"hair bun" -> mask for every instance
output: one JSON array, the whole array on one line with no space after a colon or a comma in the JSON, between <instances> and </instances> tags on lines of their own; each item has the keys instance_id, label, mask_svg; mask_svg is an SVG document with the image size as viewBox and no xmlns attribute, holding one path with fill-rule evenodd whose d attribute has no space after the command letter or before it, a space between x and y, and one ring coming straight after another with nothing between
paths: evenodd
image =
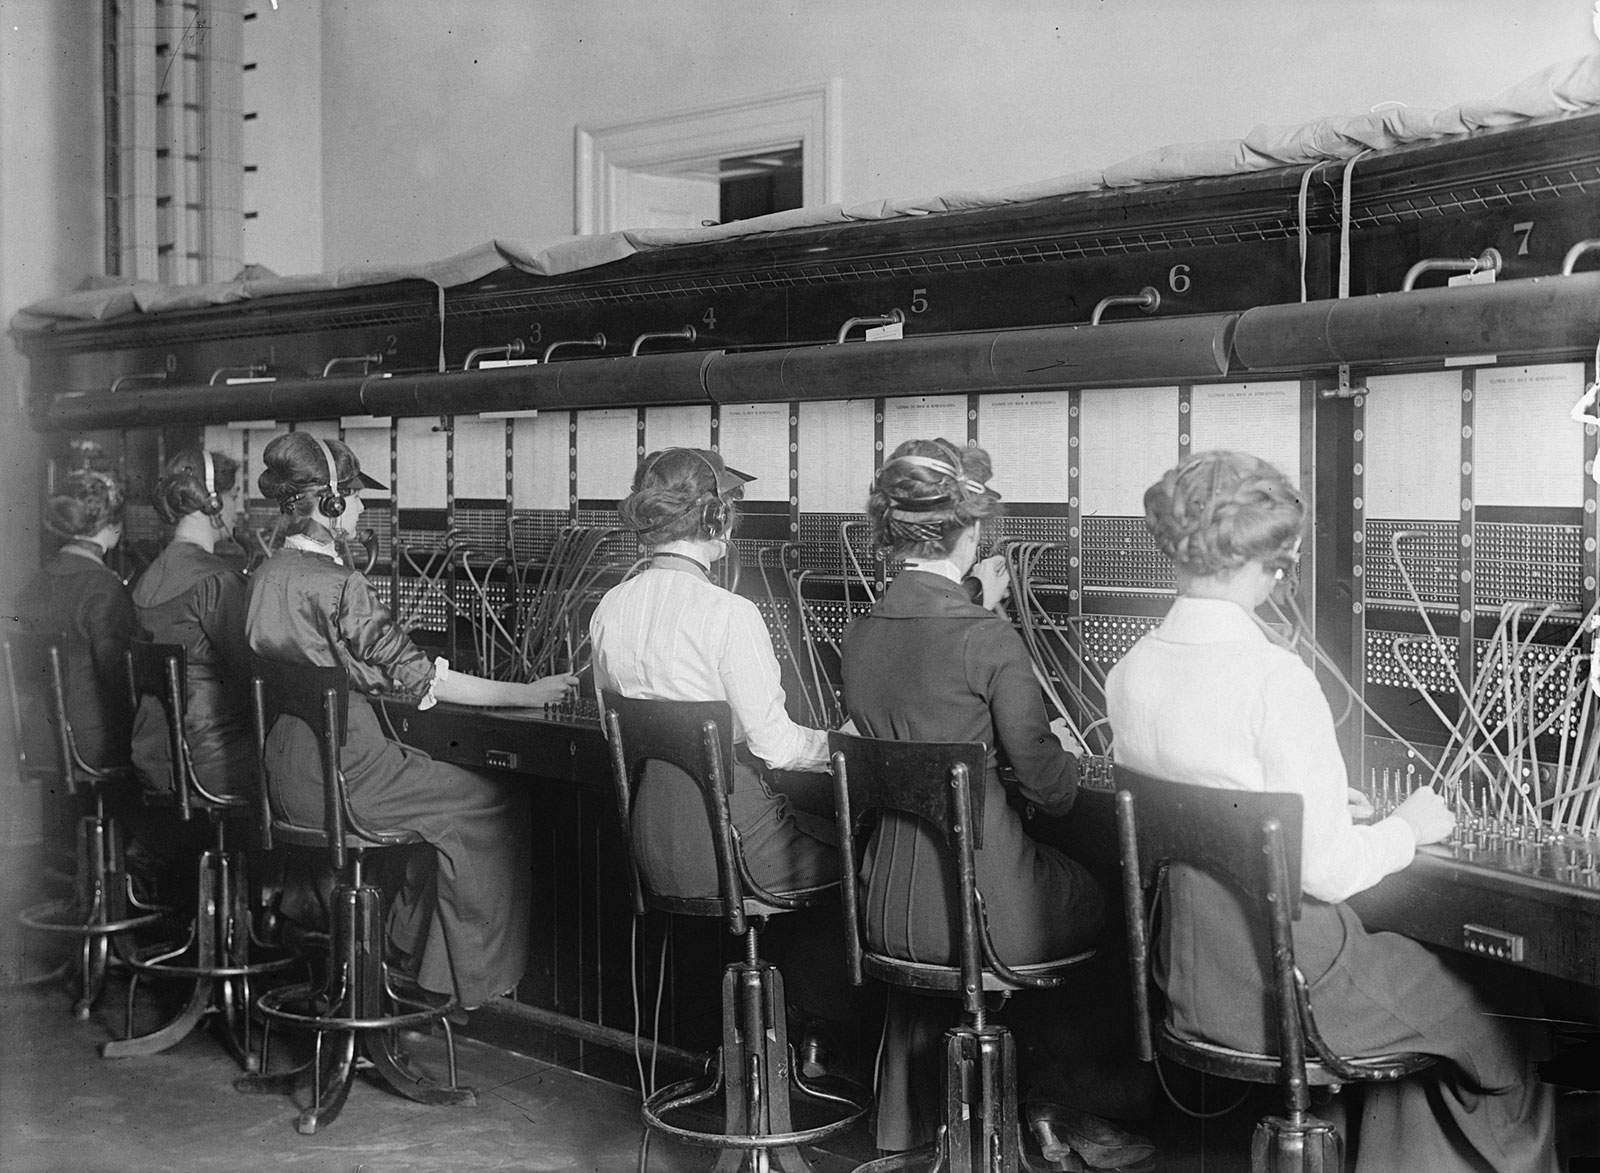
<instances>
[{"instance_id":1,"label":"hair bun","mask_svg":"<svg viewBox=\"0 0 1600 1173\"><path fill-rule=\"evenodd\" d=\"M1212 576L1282 552L1300 536L1306 512L1297 492L1278 469L1253 455L1214 449L1196 454L1167 472L1144 495L1146 523L1158 548L1179 568L1198 577Z\"/></svg>"}]
</instances>

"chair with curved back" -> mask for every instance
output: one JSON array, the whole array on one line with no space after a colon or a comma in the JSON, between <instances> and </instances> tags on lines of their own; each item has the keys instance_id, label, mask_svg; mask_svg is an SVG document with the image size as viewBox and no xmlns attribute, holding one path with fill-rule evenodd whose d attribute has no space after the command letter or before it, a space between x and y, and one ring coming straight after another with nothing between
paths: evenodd
<instances>
[{"instance_id":1,"label":"chair with curved back","mask_svg":"<svg viewBox=\"0 0 1600 1173\"><path fill-rule=\"evenodd\" d=\"M89 765L79 753L67 709L67 682L64 667L66 637L59 633L10 632L4 636L4 659L18 759L18 782L37 782L46 788L58 788L88 804L77 823L74 886L72 896L31 906L18 915L24 928L78 938L76 1018L86 1019L103 993L107 973L123 935L161 920L167 910L139 900L126 870L120 824L106 812L106 788L133 784L127 767L103 768ZM63 977L75 967L71 957L56 969L26 980L31 984Z\"/></svg>"},{"instance_id":2,"label":"chair with curved back","mask_svg":"<svg viewBox=\"0 0 1600 1173\"><path fill-rule=\"evenodd\" d=\"M131 972L126 1001L126 1038L100 1044L102 1058L120 1058L156 1054L181 1042L208 1015L221 1024L220 1038L239 1065L252 1072L259 1064L252 1045L251 980L299 964L295 956L252 958L252 950L275 950L257 935L245 854L227 847L226 828L229 815L255 811L251 797L211 794L196 776L185 724L187 712L187 658L183 645L140 641L126 653L130 693L135 710L146 697L158 703L166 729L171 787L182 822L189 822L197 809L211 821L211 844L197 859L195 914L183 941L146 946L124 959ZM142 977L193 980L193 988L186 1006L164 1026L142 1036L133 1035L136 994Z\"/></svg>"},{"instance_id":3,"label":"chair with curved back","mask_svg":"<svg viewBox=\"0 0 1600 1173\"><path fill-rule=\"evenodd\" d=\"M857 875L857 840L873 826L873 816L892 811L918 819L935 831L943 868L958 901L959 955L955 964L930 964L867 948L859 897L853 885L843 887L847 957L851 980L859 985L865 975L916 992L948 995L962 999L963 1023L947 1031L943 1075L944 1105L940 1132L933 1146L880 1158L858 1166L855 1173L879 1173L908 1168L1005 1173L1032 1167L1020 1142L1014 1041L1006 1026L989 1021L985 995L1061 986L1071 970L1097 956L1093 949L1039 963L1010 966L999 956L989 934L983 894L977 886L975 856L983 841L983 804L973 801L972 784L985 778L987 751L982 743L941 743L876 739L838 732L830 733L842 874Z\"/></svg>"},{"instance_id":4,"label":"chair with curved back","mask_svg":"<svg viewBox=\"0 0 1600 1173\"><path fill-rule=\"evenodd\" d=\"M370 1069L381 1082L405 1097L430 1105L474 1104L476 1092L457 1085L456 1056L450 1016L461 1004L454 996L437 1005L394 991L385 957L384 893L364 873L365 858L370 852L424 842L415 832L367 827L352 810L339 760L348 718L349 684L344 668L293 664L256 657L251 694L261 763L260 801L264 843L326 851L334 879L330 905L331 928L325 980L320 987L307 982L270 991L258 998L257 1009L265 1020L260 1073L238 1077L233 1086L241 1092L290 1094L309 1084L312 1102L298 1116L296 1127L304 1135L334 1121L345 1103L358 1066ZM274 809L266 763L266 739L274 721L297 718L311 729L317 738L324 818L319 826L298 823ZM399 1030L428 1028L434 1022L443 1027L449 1080L442 1084L416 1069L399 1045ZM286 1073L270 1074L270 1042L273 1023L313 1031L316 1046L310 1063Z\"/></svg>"},{"instance_id":5,"label":"chair with curved back","mask_svg":"<svg viewBox=\"0 0 1600 1173\"><path fill-rule=\"evenodd\" d=\"M1277 1085L1283 1094L1284 1114L1259 1120L1252 1141L1253 1173L1341 1169L1343 1144L1333 1125L1311 1114L1311 1088L1400 1080L1433 1064L1434 1056L1411 1052L1359 1057L1340 1056L1326 1044L1317 1026L1305 980L1295 962L1293 923L1301 916L1301 795L1224 790L1158 779L1116 766L1117 812L1138 1055L1145 1062L1161 1057L1204 1074L1248 1083ZM1263 974L1279 1045L1276 1052L1245 1052L1176 1033L1164 1014L1154 1014L1150 988L1150 942L1159 894L1173 864L1195 867L1243 894L1270 971Z\"/></svg>"},{"instance_id":6,"label":"chair with curved back","mask_svg":"<svg viewBox=\"0 0 1600 1173\"><path fill-rule=\"evenodd\" d=\"M722 1044L709 1076L685 1080L645 1096L638 1169L644 1173L652 1130L692 1145L722 1149L715 1167L718 1173L755 1169L802 1173L813 1168L798 1146L816 1144L853 1126L871 1106L867 1090L836 1076L827 1088L806 1081L788 1044L783 979L777 968L759 957L758 920L837 899L838 882L800 891L772 892L756 882L746 865L729 809L733 755L731 709L725 702L676 702L630 699L608 690L602 696L622 837L628 848L628 870L636 917L653 908L673 914L722 918L730 934L744 939L744 958L725 967L722 985ZM676 766L690 776L699 788L711 828L718 879L718 895L698 898L672 896L653 891L633 859L631 811L645 765L653 760ZM673 1118L722 1097L724 1128L720 1133L677 1122ZM792 1103L801 1101L822 1118L814 1127L794 1128Z\"/></svg>"}]
</instances>

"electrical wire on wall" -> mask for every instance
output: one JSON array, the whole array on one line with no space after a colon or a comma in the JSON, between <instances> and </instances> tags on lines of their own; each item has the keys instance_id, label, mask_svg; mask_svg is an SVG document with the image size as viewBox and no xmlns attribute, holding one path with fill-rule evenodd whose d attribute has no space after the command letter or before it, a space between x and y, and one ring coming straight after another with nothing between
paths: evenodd
<instances>
[{"instance_id":1,"label":"electrical wire on wall","mask_svg":"<svg viewBox=\"0 0 1600 1173\"><path fill-rule=\"evenodd\" d=\"M604 576L623 570L605 555L606 544L628 531L590 526L575 526L562 530L531 591L527 581L531 567L523 567L517 585L518 602L513 629L520 655L516 665L517 679L530 680L560 672L581 670L587 660L588 631L580 616L584 604L590 600Z\"/></svg>"},{"instance_id":2,"label":"electrical wire on wall","mask_svg":"<svg viewBox=\"0 0 1600 1173\"><path fill-rule=\"evenodd\" d=\"M1424 535L1399 529L1390 537L1390 554L1425 633L1400 633L1391 638L1389 650L1405 679L1448 735L1433 779L1461 813L1511 822L1541 824L1591 835L1600 816L1594 771L1600 752L1600 725L1592 718L1597 697L1585 686L1581 642L1600 616L1600 604L1583 613L1549 601L1511 600L1501 606L1496 627L1466 682L1457 663L1456 644L1441 637L1406 563L1403 545ZM1460 710L1453 718L1445 710L1424 673L1431 665L1435 682L1442 677ZM1564 643L1540 639L1553 623L1572 627ZM1558 739L1553 761L1547 760L1550 737Z\"/></svg>"},{"instance_id":3,"label":"electrical wire on wall","mask_svg":"<svg viewBox=\"0 0 1600 1173\"><path fill-rule=\"evenodd\" d=\"M1105 673L1098 663L1084 654L1081 636L1047 607L1035 586L1035 569L1041 556L1067 548L1059 542L1014 541L1002 543L1000 551L1010 578L1012 599L1016 607L1016 625L1032 659L1034 674L1051 705L1086 752L1106 756L1111 750L1110 726L1103 709Z\"/></svg>"}]
</instances>

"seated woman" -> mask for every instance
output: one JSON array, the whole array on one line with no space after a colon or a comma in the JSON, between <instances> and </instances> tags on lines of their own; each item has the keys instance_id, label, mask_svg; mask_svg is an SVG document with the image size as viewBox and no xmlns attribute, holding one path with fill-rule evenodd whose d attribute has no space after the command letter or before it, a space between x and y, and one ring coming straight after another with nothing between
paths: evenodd
<instances>
[{"instance_id":1,"label":"seated woman","mask_svg":"<svg viewBox=\"0 0 1600 1173\"><path fill-rule=\"evenodd\" d=\"M245 631L248 583L237 567L214 552L219 542L228 539L242 507L237 462L226 455L190 447L170 458L156 487L154 502L158 515L175 530L170 541L134 586L133 600L145 633L155 642L181 645L186 651L187 687L186 729L195 777L202 789L221 798L252 793L256 785L257 761L249 698L250 656ZM147 788L166 792L172 783L164 712L153 698L146 698L134 717L133 762Z\"/></svg>"},{"instance_id":2,"label":"seated woman","mask_svg":"<svg viewBox=\"0 0 1600 1173\"><path fill-rule=\"evenodd\" d=\"M64 476L47 502L45 525L51 532L68 539L58 552L39 568L15 603L19 617L28 630L62 633L65 637L63 670L66 682L66 706L79 754L89 766L104 768L125 767L129 760L132 717L125 662L126 649L139 628L135 608L119 576L105 564L105 557L122 539L125 491L121 478L110 472L85 467Z\"/></svg>"},{"instance_id":3,"label":"seated woman","mask_svg":"<svg viewBox=\"0 0 1600 1173\"><path fill-rule=\"evenodd\" d=\"M768 784L767 770L825 770L828 762L827 732L803 727L790 720L770 632L753 602L714 583L710 568L725 555L738 514L734 502L750 477L726 467L720 455L709 450L674 448L650 453L640 465L618 513L649 554L643 570L607 592L595 609L590 625L596 686L631 698L685 701L727 700L733 712L735 751L730 808L754 880L773 891L798 890L838 881L839 865L828 822L795 812ZM667 763L646 765L633 814L634 855L653 889L677 896L716 896L718 885L710 830L694 780ZM845 980L837 907L808 909L773 917L762 941L784 975L789 1004L816 1018L854 1027L861 997Z\"/></svg>"},{"instance_id":4,"label":"seated woman","mask_svg":"<svg viewBox=\"0 0 1600 1173\"><path fill-rule=\"evenodd\" d=\"M422 989L442 996L454 992L468 1009L517 986L528 961L530 874L525 806L518 787L445 763L384 737L373 710L353 696L341 761L355 814L375 827L416 831L434 849L408 875L391 908L388 927L392 961L411 974ZM361 517L360 489L371 484L347 445L296 432L275 437L264 449L260 489L288 515L287 541L253 576L246 628L251 651L271 659L346 669L354 693L399 696L427 707L440 700L464 704L536 707L558 702L571 692L577 678L563 674L525 683L492 681L466 674L424 654L394 622L372 584L340 555L338 540ZM278 809L310 826L321 824L323 802L316 739L304 722L277 720L267 738L266 776Z\"/></svg>"},{"instance_id":5,"label":"seated woman","mask_svg":"<svg viewBox=\"0 0 1600 1173\"><path fill-rule=\"evenodd\" d=\"M1066 815L1077 799L1078 765L1050 725L1025 645L1000 609L1008 586L1000 557L976 561L981 524L1001 514L1000 496L986 485L993 471L986 451L941 440L906 440L881 467L866 506L877 543L905 564L868 616L855 620L844 634L843 673L847 709L862 735L888 739L980 742L988 747L988 769L974 798L983 804L984 845L974 855L995 949L1010 964L1021 965L1069 955L1093 946L1107 929L1115 888L1062 853L1029 838L999 776L1002 760L1014 769L1021 796L1046 815ZM864 918L870 946L912 960L948 964L958 960L959 941L930 830L921 821L887 813L873 836L862 863ZM905 1149L927 1138L937 1094L937 1059L923 1052L955 1010L947 1000L895 1011L905 998L892 993L891 1024L906 1031L885 1044L889 1069L880 1084L879 1147ZM1016 1032L1023 1059L1024 1099L1077 1100L1071 1107L1138 1114L1129 1103L1086 1102L1072 1088L1087 1081L1051 1068L1054 1057L1032 1043L1074 1032L1072 1009L1059 998L1018 995L1012 1008L1031 1025ZM1125 1134L1122 1154L1149 1155L1149 1145ZM973 601L962 583L970 571L982 587L982 601ZM1057 1048L1088 1062L1082 1041ZM1106 974L1106 985L1115 992L1118 975Z\"/></svg>"},{"instance_id":6,"label":"seated woman","mask_svg":"<svg viewBox=\"0 0 1600 1173\"><path fill-rule=\"evenodd\" d=\"M1309 982L1321 1032L1336 1051L1352 1055L1421 1050L1446 1060L1407 1082L1361 1086L1361 1119L1350 1121L1358 1173L1414 1169L1554 1170L1553 1099L1535 1077L1516 1023L1491 1014L1477 994L1426 948L1396 933L1369 933L1343 900L1409 864L1417 846L1442 840L1454 826L1443 799L1428 786L1413 792L1392 815L1372 825L1353 824L1347 801L1347 776L1330 711L1311 670L1267 633L1254 614L1297 558L1306 512L1293 486L1272 465L1246 454L1214 451L1195 454L1145 491L1146 524L1177 572L1178 596L1161 625L1138 641L1108 675L1108 711L1119 763L1151 775L1201 786L1301 793L1304 799L1301 918L1294 927L1297 961ZM1228 1046L1261 1051L1269 1039L1256 950L1235 896L1211 878L1180 868L1173 871L1157 966L1177 1030Z\"/></svg>"}]
</instances>

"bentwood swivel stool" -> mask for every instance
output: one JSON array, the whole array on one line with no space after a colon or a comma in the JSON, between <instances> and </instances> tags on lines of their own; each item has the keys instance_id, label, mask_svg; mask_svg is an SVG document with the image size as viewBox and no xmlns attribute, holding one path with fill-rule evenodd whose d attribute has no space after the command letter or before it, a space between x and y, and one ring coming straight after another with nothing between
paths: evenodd
<instances>
[{"instance_id":1,"label":"bentwood swivel stool","mask_svg":"<svg viewBox=\"0 0 1600 1173\"><path fill-rule=\"evenodd\" d=\"M475 1104L476 1092L457 1085L454 1037L448 1015L460 1007L454 996L437 1005L395 992L385 960L384 893L366 877L365 857L372 852L424 842L415 832L367 827L352 810L339 760L348 719L349 687L345 669L284 663L257 657L252 682L253 705L262 764L260 795L266 844L325 850L334 878L330 909L331 929L325 979L321 987L308 983L268 991L259 997L256 1008L265 1021L260 1074L241 1076L233 1086L241 1092L292 1094L308 1086L312 1097L297 1119L297 1131L307 1135L334 1121L344 1105L358 1066L404 1097L430 1105ZM319 750L317 770L324 801L322 823L313 827L298 823L275 809L271 797L274 781L266 770L266 741L273 722L298 719L314 733ZM427 1029L436 1022L443 1028L449 1078L442 1084L415 1068L400 1045L400 1031ZM313 1032L315 1045L312 1061L288 1073L269 1073L271 1029L274 1023Z\"/></svg>"},{"instance_id":2,"label":"bentwood swivel stool","mask_svg":"<svg viewBox=\"0 0 1600 1173\"><path fill-rule=\"evenodd\" d=\"M244 1070L255 1071L259 1063L252 1044L251 981L299 964L295 956L272 956L277 950L257 936L245 853L229 848L226 838L228 817L256 813L251 797L213 794L197 778L185 723L187 712L187 661L183 645L136 641L127 654L129 685L134 708L147 697L158 703L166 728L171 787L181 820L187 824L198 810L211 824L211 845L197 858L195 915L183 940L138 949L124 960L131 971L126 1004L126 1038L101 1044L100 1053L105 1059L159 1054L183 1040L207 1016L213 1017L224 1045ZM133 1034L135 1003L141 977L193 981L189 1000L176 1017L155 1031L138 1037Z\"/></svg>"},{"instance_id":3,"label":"bentwood swivel stool","mask_svg":"<svg viewBox=\"0 0 1600 1173\"><path fill-rule=\"evenodd\" d=\"M731 708L724 702L675 702L629 699L607 690L602 697L623 841L629 848L629 871L637 917L651 908L681 915L721 918L730 934L744 938L744 958L726 966L722 983L722 1044L708 1073L645 1095L638 1169L645 1173L652 1131L691 1145L720 1149L715 1173L761 1170L802 1173L813 1169L799 1146L816 1144L851 1128L871 1107L868 1091L848 1079L829 1077L827 1088L806 1080L788 1043L783 979L777 968L759 957L758 923L768 917L837 900L838 882L800 891L770 892L752 878L729 809L733 755ZM645 766L652 761L675 766L695 780L711 827L719 894L702 898L674 897L653 891L633 860L631 812ZM724 1124L721 1133L698 1127L686 1115L721 1098ZM796 1129L793 1108L801 1106L819 1122Z\"/></svg>"},{"instance_id":4,"label":"bentwood swivel stool","mask_svg":"<svg viewBox=\"0 0 1600 1173\"><path fill-rule=\"evenodd\" d=\"M76 1018L86 1019L103 993L108 967L121 954L123 935L159 921L167 910L139 900L126 870L120 826L106 810L106 789L133 784L128 768L96 768L82 760L67 713L67 684L64 671L66 637L60 634L11 632L4 637L4 654L20 781L37 781L47 788L62 788L86 807L77 824L73 895L26 908L18 917L24 928L78 938ZM26 980L31 984L66 976L75 966L71 957L59 968Z\"/></svg>"},{"instance_id":5,"label":"bentwood swivel stool","mask_svg":"<svg viewBox=\"0 0 1600 1173\"><path fill-rule=\"evenodd\" d=\"M948 890L956 895L960 953L955 964L930 964L868 949L858 894L850 884L843 888L847 958L851 980L859 985L865 975L920 993L960 997L964 1021L946 1033L943 1075L944 1103L940 1131L933 1145L865 1162L854 1173L909 1169L961 1173L1011 1173L1032 1167L1020 1142L1014 1041L1007 1027L989 1021L986 996L1061 986L1071 969L1095 957L1094 949L1034 964L1010 966L999 957L989 934L983 895L976 883L975 851L982 847L983 806L971 796L973 781L985 778L987 751L981 743L940 743L873 739L835 732L830 734L843 875L856 875L858 837L867 836L885 811L913 817L933 829Z\"/></svg>"},{"instance_id":6,"label":"bentwood swivel stool","mask_svg":"<svg viewBox=\"0 0 1600 1173\"><path fill-rule=\"evenodd\" d=\"M1342 1168L1342 1142L1332 1124L1311 1114L1310 1088L1336 1089L1344 1083L1394 1081L1416 1073L1435 1062L1433 1055L1405 1052L1366 1057L1341 1057L1323 1041L1314 1017L1305 979L1296 965L1292 927L1301 914L1301 795L1223 790L1166 781L1116 767L1117 811L1138 1055L1145 1062L1159 1057L1211 1076L1280 1087L1285 1113L1258 1121L1252 1140L1252 1173L1335 1173ZM1195 867L1241 894L1256 935L1278 1043L1276 1052L1243 1052L1177 1033L1163 1012L1153 1018L1149 952L1159 895L1173 866Z\"/></svg>"}]
</instances>

